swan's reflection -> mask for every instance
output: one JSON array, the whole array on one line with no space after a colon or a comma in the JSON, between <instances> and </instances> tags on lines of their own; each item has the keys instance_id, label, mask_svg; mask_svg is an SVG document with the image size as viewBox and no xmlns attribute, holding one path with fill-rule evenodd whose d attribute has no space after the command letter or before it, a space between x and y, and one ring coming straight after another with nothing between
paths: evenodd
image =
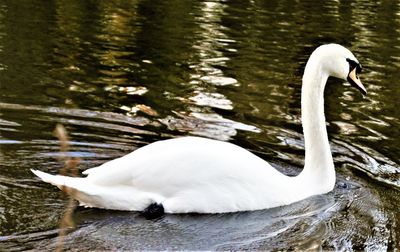
<instances>
[{"instance_id":1,"label":"swan's reflection","mask_svg":"<svg viewBox=\"0 0 400 252\"><path fill-rule=\"evenodd\" d=\"M104 211L97 209L87 209L79 208L76 214L78 229L67 236L65 249L86 249L149 250L235 250L254 248L260 250L267 249L322 249L326 248L347 249L351 248L351 236L343 236L344 229L350 232L372 232L378 225L381 229L388 220L384 212L378 210L378 205L371 209L364 206L379 204L376 195L361 188L359 184L340 178L334 191L325 195L320 195L286 206L254 212L244 212L225 214L201 215L192 214L188 215L166 215L161 219L150 221L136 213L126 212ZM362 210L365 217L361 220L353 219L347 219L355 215L348 213ZM390 235L386 232L380 232L375 239L387 240ZM44 240L38 247L47 246L49 241ZM380 219L370 222L365 222L367 218Z\"/></svg>"}]
</instances>

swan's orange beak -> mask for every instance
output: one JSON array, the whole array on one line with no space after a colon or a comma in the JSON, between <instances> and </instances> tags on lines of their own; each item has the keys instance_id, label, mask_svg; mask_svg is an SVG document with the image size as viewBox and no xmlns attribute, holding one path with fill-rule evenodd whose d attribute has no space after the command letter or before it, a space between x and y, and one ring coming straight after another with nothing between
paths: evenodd
<instances>
[{"instance_id":1,"label":"swan's orange beak","mask_svg":"<svg viewBox=\"0 0 400 252\"><path fill-rule=\"evenodd\" d=\"M349 74L347 78L347 79L351 85L355 87L364 95L368 94L367 93L366 89L363 85L357 74L356 69L355 67Z\"/></svg>"}]
</instances>

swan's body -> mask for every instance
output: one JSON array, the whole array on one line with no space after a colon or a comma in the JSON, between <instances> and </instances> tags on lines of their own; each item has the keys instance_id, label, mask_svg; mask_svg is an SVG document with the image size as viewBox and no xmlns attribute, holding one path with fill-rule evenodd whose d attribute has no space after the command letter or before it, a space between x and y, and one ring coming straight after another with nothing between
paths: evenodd
<instances>
[{"instance_id":1,"label":"swan's body","mask_svg":"<svg viewBox=\"0 0 400 252\"><path fill-rule=\"evenodd\" d=\"M327 193L333 189L335 182L335 171L327 135L325 124L323 95L325 84L329 76L333 76L346 79L363 91L365 90L355 73L360 69L358 62L350 51L339 45L331 44L317 48L308 60L303 78L302 95L302 116L306 153L304 170L297 177L289 177L279 172L262 159L242 148L230 143L196 137L186 137L155 142L136 150L130 154L85 171L86 178L75 178L49 174L38 171L32 171L43 180L59 187L66 186L73 189L73 195L82 205L108 209L142 211L154 203L161 204L167 213L185 213L189 212L206 213L219 213L262 209L285 205L298 201L313 195Z\"/></svg>"}]
</instances>

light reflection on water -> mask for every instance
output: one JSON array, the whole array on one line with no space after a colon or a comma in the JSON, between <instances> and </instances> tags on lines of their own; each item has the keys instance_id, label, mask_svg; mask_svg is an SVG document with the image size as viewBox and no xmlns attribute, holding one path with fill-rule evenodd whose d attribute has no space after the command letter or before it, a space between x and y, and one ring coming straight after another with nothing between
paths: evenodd
<instances>
[{"instance_id":1,"label":"light reflection on water","mask_svg":"<svg viewBox=\"0 0 400 252\"><path fill-rule=\"evenodd\" d=\"M66 247L80 249L208 249L295 249L318 248L344 250L359 249L382 250L395 248L400 242L398 205L400 201L399 142L399 91L398 87L400 59L400 5L394 1L374 3L356 0L351 2L279 1L258 2L192 1L158 1L106 2L59 1L38 6L27 2L0 3L0 225L0 250L14 250L38 248L48 250L53 247L64 200L55 188L39 182L28 170L33 168L56 173L61 166L57 158L64 154L82 159L79 169L84 170L120 156L153 141L190 134L235 142L274 164L285 173L297 175L304 162L304 148L300 117L300 91L301 75L308 56L315 47L323 43L336 42L349 47L363 64L364 70L361 76L369 94L364 98L348 85L336 80L329 80L325 94L327 125L339 180L333 192L284 207L251 213L219 215L189 215L167 216L152 223L133 213L78 209L75 217L78 227L67 236ZM52 133L55 124L62 122L71 134L71 152L59 153L59 146Z\"/></svg>"}]
</instances>

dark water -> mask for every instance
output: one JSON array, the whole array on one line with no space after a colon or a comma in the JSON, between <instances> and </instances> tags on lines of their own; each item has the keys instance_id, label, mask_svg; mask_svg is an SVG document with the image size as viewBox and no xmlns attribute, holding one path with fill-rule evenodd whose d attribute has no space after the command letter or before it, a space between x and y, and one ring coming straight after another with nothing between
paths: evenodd
<instances>
[{"instance_id":1,"label":"dark water","mask_svg":"<svg viewBox=\"0 0 400 252\"><path fill-rule=\"evenodd\" d=\"M352 50L364 67L361 77L369 93L364 98L354 89L338 80L329 80L325 94L327 125L338 176L337 184L333 192L287 206L263 211L218 215L168 215L159 220L149 221L135 213L105 211L77 208L74 217L77 226L66 238L64 247L77 250L204 249L319 249L383 251L400 248L400 158L400 87L400 4L396 1L212 1L40 1L0 1L0 250L40 249L50 250L55 248L59 220L65 208L65 198L52 186L39 182L28 169L35 168L56 174L61 167L59 145L52 132L57 122L65 125L71 136L71 151L66 155L81 158L80 171L120 156L153 141L184 135L197 135L233 142L250 150L289 174L297 174L303 166L304 150L300 116L301 75L307 58L314 48L323 43L337 42Z\"/></svg>"}]
</instances>

